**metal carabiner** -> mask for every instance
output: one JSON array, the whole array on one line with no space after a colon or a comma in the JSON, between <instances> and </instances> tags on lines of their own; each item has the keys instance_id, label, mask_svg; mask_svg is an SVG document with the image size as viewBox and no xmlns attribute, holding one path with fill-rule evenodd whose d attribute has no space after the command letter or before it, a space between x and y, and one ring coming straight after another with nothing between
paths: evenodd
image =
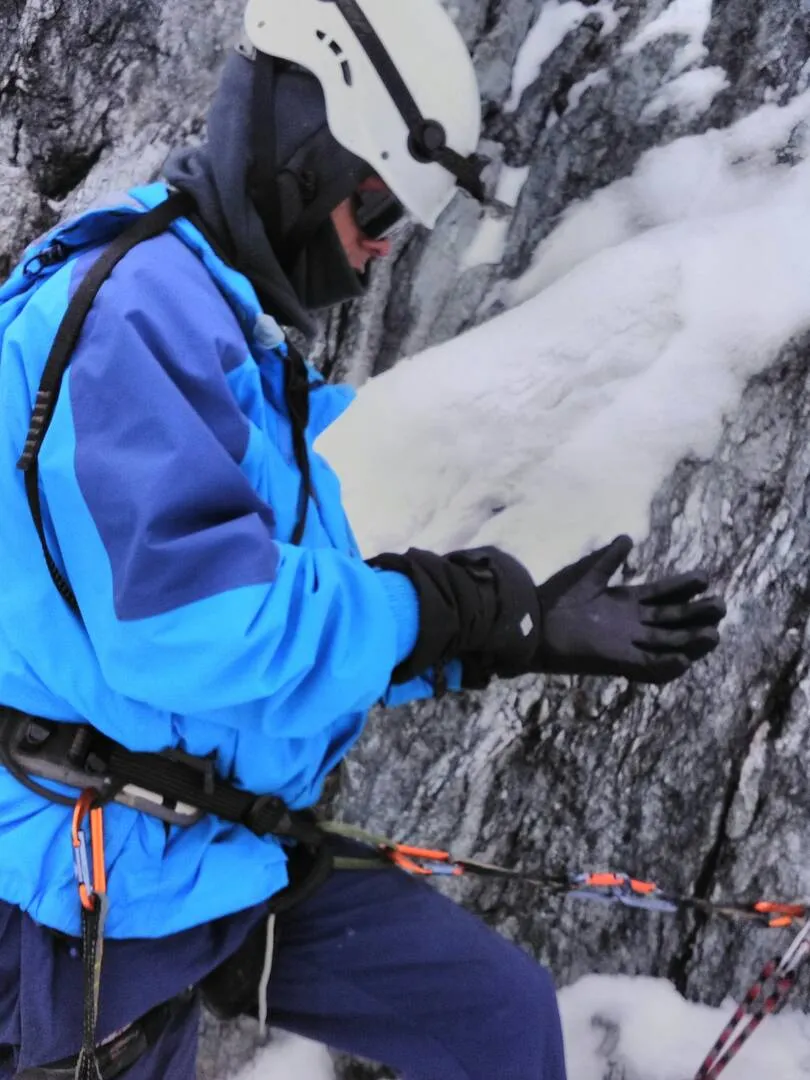
<instances>
[{"instance_id":1,"label":"metal carabiner","mask_svg":"<svg viewBox=\"0 0 810 1080\"><path fill-rule=\"evenodd\" d=\"M618 903L624 906L674 914L678 909L677 904L659 890L654 883L637 880L624 873L607 873L585 873L573 876L572 885L581 887L572 890L568 896L584 899L600 901L604 903Z\"/></svg>"},{"instance_id":2,"label":"metal carabiner","mask_svg":"<svg viewBox=\"0 0 810 1080\"><path fill-rule=\"evenodd\" d=\"M107 888L104 844L103 807L94 805L99 793L93 789L85 789L74 806L71 833L74 861L74 871L78 885L82 907L89 912L95 909L94 896L106 894ZM90 835L89 854L87 834L84 825L85 818L89 815L90 821ZM92 860L92 876L89 870Z\"/></svg>"}]
</instances>

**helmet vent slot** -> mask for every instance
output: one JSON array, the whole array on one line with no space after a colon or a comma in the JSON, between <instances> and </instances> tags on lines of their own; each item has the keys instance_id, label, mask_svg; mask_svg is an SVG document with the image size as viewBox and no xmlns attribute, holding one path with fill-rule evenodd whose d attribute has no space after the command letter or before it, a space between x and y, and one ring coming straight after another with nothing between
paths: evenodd
<instances>
[{"instance_id":1,"label":"helmet vent slot","mask_svg":"<svg viewBox=\"0 0 810 1080\"><path fill-rule=\"evenodd\" d=\"M340 65L343 78L346 85L350 87L353 85L353 79L351 66L349 61L345 57L344 51L342 47L335 39L329 38L329 36L324 30L317 30L316 35L319 41L328 43L329 50L340 60Z\"/></svg>"}]
</instances>

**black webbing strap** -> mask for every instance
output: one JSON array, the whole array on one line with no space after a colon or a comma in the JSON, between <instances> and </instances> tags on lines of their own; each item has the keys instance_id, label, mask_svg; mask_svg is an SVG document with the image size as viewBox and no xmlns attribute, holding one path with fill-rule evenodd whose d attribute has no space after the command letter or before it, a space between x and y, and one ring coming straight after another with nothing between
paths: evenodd
<instances>
[{"instance_id":1,"label":"black webbing strap","mask_svg":"<svg viewBox=\"0 0 810 1080\"><path fill-rule=\"evenodd\" d=\"M53 416L62 382L88 313L99 290L118 262L136 245L165 231L172 221L193 210L193 200L183 192L171 196L155 208L138 216L137 220L110 243L85 276L70 303L58 329L41 378L26 442L17 466L24 473L26 494L30 510L50 575L61 596L76 615L80 614L77 600L70 586L58 568L48 546L43 520L39 489L38 456Z\"/></svg>"},{"instance_id":2,"label":"black webbing strap","mask_svg":"<svg viewBox=\"0 0 810 1080\"><path fill-rule=\"evenodd\" d=\"M0 760L20 781L47 800L73 807L77 797L66 797L30 780L31 776L43 777L82 790L92 788L98 792L100 804L116 799L130 806L124 788L130 785L165 801L170 807L181 803L235 824L243 825L260 836L273 835L298 842L312 849L321 847L325 836L311 813L291 810L278 796L261 795L235 787L218 777L215 770L215 761L171 750L163 753L132 752L86 724L78 725L38 717L0 705ZM180 819L162 817L159 800L147 797L134 805L138 808L170 822ZM199 816L187 820L191 825Z\"/></svg>"},{"instance_id":3,"label":"black webbing strap","mask_svg":"<svg viewBox=\"0 0 810 1080\"><path fill-rule=\"evenodd\" d=\"M241 790L218 779L212 771L200 770L199 763L189 764L166 755L132 752L116 743L111 743L108 758L109 773L115 785L130 784L155 792L167 799L189 804L200 810L232 823L244 825L259 836L274 835L317 847L322 843L324 835L310 814L291 810L281 798L269 795L259 796L252 792Z\"/></svg>"},{"instance_id":4,"label":"black webbing strap","mask_svg":"<svg viewBox=\"0 0 810 1080\"><path fill-rule=\"evenodd\" d=\"M486 197L480 175L482 162L474 155L465 157L446 145L446 132L438 121L425 118L400 72L368 18L355 0L333 0L363 47L409 130L411 154L425 161L438 163L455 177L459 186L482 203Z\"/></svg>"},{"instance_id":5,"label":"black webbing strap","mask_svg":"<svg viewBox=\"0 0 810 1080\"><path fill-rule=\"evenodd\" d=\"M309 421L310 404L309 397L310 390L308 369L303 358L294 346L288 341L284 369L284 389L286 406L290 417L294 457L301 476L297 506L296 522L291 539L293 545L299 545L305 532L310 495L314 498L311 479L311 466L305 434Z\"/></svg>"},{"instance_id":6,"label":"black webbing strap","mask_svg":"<svg viewBox=\"0 0 810 1080\"><path fill-rule=\"evenodd\" d=\"M74 1072L74 1080L107 1080L101 1069L96 1046L96 1034L100 994L101 969L103 957L104 929L109 902L106 894L96 893L93 897L92 911L82 907L81 917L83 970L84 983L83 990L83 1015L82 1046L77 1059Z\"/></svg>"}]
</instances>

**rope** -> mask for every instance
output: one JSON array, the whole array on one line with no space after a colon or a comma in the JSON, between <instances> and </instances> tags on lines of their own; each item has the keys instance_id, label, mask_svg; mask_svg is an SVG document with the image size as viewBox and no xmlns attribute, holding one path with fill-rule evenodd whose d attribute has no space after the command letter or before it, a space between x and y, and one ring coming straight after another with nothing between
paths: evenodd
<instances>
[{"instance_id":1,"label":"rope","mask_svg":"<svg viewBox=\"0 0 810 1080\"><path fill-rule=\"evenodd\" d=\"M716 1080L765 1018L782 1010L796 982L798 966L810 955L810 913L806 904L765 900L753 901L727 900L719 902L664 891L654 883L633 878L626 874L609 872L550 875L541 872L516 870L453 856L448 852L403 844L354 826L333 822L321 822L323 832L367 845L371 849L368 856L334 857L334 868L340 870L369 870L395 867L418 876L457 876L470 875L517 880L554 894L664 913L692 910L753 922L775 929L798 925L800 930L784 954L766 964L758 980L749 990L700 1067L694 1080Z\"/></svg>"},{"instance_id":2,"label":"rope","mask_svg":"<svg viewBox=\"0 0 810 1080\"><path fill-rule=\"evenodd\" d=\"M664 890L652 882L637 879L623 872L582 872L554 875L537 870L518 870L455 856L446 851L403 844L364 829L338 822L320 822L319 826L325 833L361 843L372 849L367 856L347 857L335 856L334 869L345 870L389 869L392 865L418 876L471 876L510 879L542 889L545 893L666 913L692 910L750 922L776 929L802 924L810 915L810 904L764 900L749 901L732 899L715 902L699 897Z\"/></svg>"}]
</instances>

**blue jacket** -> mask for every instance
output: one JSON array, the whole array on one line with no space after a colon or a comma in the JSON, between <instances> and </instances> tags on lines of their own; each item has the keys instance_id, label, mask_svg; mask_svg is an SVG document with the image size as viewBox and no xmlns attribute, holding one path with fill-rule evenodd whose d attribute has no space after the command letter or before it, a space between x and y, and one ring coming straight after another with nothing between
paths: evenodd
<instances>
[{"instance_id":1,"label":"blue jacket","mask_svg":"<svg viewBox=\"0 0 810 1080\"><path fill-rule=\"evenodd\" d=\"M84 623L73 616L50 581L25 498L22 475L16 468L46 356L70 298L100 249L142 209L166 198L160 184L132 191L132 203L92 212L62 226L32 248L0 292L0 562L0 702L55 719L84 720L133 750L156 751L175 746L198 756L215 752L219 774L259 793L276 793L297 809L315 803L325 777L357 739L370 706L387 695L392 670L414 645L418 614L415 593L406 578L376 572L362 562L341 505L339 480L310 444L352 400L349 388L327 386L311 371L309 443L314 487L302 545L291 546L299 485L283 392L284 336L260 307L250 282L223 263L186 220L131 251L101 288L73 356L40 457L40 482L51 549L77 596ZM173 827L120 805L106 809L110 937L160 937L255 904L286 885L285 857L279 843L210 817L190 828ZM80 925L67 810L30 793L0 769L0 898L18 905L45 925L76 934ZM35 253L57 236L71 253L58 267L40 268ZM396 702L432 693L429 681L420 680L398 689Z\"/></svg>"}]
</instances>

